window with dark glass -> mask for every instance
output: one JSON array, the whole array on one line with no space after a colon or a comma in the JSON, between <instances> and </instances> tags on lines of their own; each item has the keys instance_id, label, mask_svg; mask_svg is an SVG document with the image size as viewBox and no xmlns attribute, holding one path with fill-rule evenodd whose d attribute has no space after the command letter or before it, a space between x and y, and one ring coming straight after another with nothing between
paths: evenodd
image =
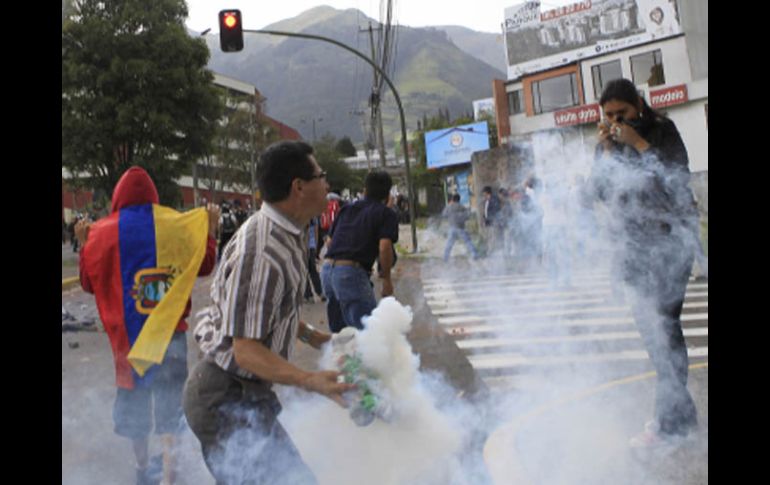
<instances>
[{"instance_id":1,"label":"window with dark glass","mask_svg":"<svg viewBox=\"0 0 770 485\"><path fill-rule=\"evenodd\" d=\"M539 114L578 105L579 101L577 82L577 77L575 73L572 73L564 75L533 82L532 84L533 104L535 114Z\"/></svg>"},{"instance_id":2,"label":"window with dark glass","mask_svg":"<svg viewBox=\"0 0 770 485\"><path fill-rule=\"evenodd\" d=\"M635 56L630 57L633 82L638 85L647 83L650 87L665 84L665 79L661 51L657 50Z\"/></svg>"},{"instance_id":3,"label":"window with dark glass","mask_svg":"<svg viewBox=\"0 0 770 485\"><path fill-rule=\"evenodd\" d=\"M509 115L513 115L524 112L524 107L522 90L515 90L515 91L507 93L508 103L508 107Z\"/></svg>"},{"instance_id":4,"label":"window with dark glass","mask_svg":"<svg viewBox=\"0 0 770 485\"><path fill-rule=\"evenodd\" d=\"M592 75L595 95L596 99L600 99L605 85L610 81L623 77L622 74L621 64L620 60L614 61L592 66Z\"/></svg>"}]
</instances>

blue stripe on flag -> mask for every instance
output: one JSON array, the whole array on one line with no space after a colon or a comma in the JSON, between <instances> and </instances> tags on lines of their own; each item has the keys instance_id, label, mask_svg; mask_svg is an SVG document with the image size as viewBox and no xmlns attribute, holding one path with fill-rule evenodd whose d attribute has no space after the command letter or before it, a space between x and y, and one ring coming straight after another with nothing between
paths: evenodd
<instances>
[{"instance_id":1,"label":"blue stripe on flag","mask_svg":"<svg viewBox=\"0 0 770 485\"><path fill-rule=\"evenodd\" d=\"M134 290L136 273L143 269L156 268L156 252L155 229L152 204L143 204L120 209L119 224L119 234L121 277L123 288L124 319L130 347L134 344L148 316L136 311L136 295L131 294ZM132 373L137 384L141 384L150 374L145 374L145 379L140 378L134 370Z\"/></svg>"}]
</instances>

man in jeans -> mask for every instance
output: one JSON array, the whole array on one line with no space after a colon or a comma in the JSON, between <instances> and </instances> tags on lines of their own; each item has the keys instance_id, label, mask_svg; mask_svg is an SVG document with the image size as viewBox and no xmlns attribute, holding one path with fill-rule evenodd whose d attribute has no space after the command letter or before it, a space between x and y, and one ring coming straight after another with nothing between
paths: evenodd
<instances>
[{"instance_id":1,"label":"man in jeans","mask_svg":"<svg viewBox=\"0 0 770 485\"><path fill-rule=\"evenodd\" d=\"M394 259L394 244L398 239L398 219L396 213L386 205L392 185L392 180L389 174L383 171L373 171L366 176L364 198L341 209L329 233L328 249L321 273L322 286L327 299L327 313L330 329L336 333L348 326L363 329L361 318L370 314L377 304L370 276L375 261L379 256L380 276L383 280L382 297L393 295L393 287L390 274Z\"/></svg>"},{"instance_id":2,"label":"man in jeans","mask_svg":"<svg viewBox=\"0 0 770 485\"><path fill-rule=\"evenodd\" d=\"M448 262L454 244L459 237L463 240L474 259L478 258L477 252L465 228L465 224L470 215L468 209L463 206L460 202L460 194L454 194L448 197L448 204L442 212L442 216L448 220L449 228L447 241L444 253L444 262Z\"/></svg>"}]
</instances>

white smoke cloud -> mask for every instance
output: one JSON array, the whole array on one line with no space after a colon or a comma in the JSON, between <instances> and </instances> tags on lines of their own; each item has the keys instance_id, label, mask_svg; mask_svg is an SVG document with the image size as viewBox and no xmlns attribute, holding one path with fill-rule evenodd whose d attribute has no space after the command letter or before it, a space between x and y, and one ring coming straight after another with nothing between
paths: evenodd
<instances>
[{"instance_id":1,"label":"white smoke cloud","mask_svg":"<svg viewBox=\"0 0 770 485\"><path fill-rule=\"evenodd\" d=\"M563 401L565 397L624 376L613 362L591 361L591 356L609 348L609 339L598 338L600 333L637 334L620 341L621 350L631 342L640 342L629 307L646 296L628 291L623 281L631 271L636 279L650 272L649 262L671 254L678 241L662 237L640 251L638 239L627 237L635 221L662 220L671 226L672 234L686 243L681 253L697 250L699 243L682 218L667 215L673 207L684 208L689 202L685 176L658 163L641 166L628 158L595 163L593 149L580 140L565 140L561 135L541 134L531 137L535 176L539 183L529 193L537 209L527 219L517 212L508 226L527 229L507 236L516 239L511 246L478 262L426 262L424 274L461 284L465 280L482 281L510 271L522 279L514 291L512 287L484 285L474 296L477 301L459 308L451 306L452 294L447 290L448 313L473 311L487 329L485 339L509 339L522 360L537 361L540 365L521 366L508 378L507 388L492 389L491 398L483 404L491 411L482 426L494 437L487 458L500 461L486 464L503 470L494 476L495 483L577 484L650 483L681 483L662 471L677 468L673 461L661 460L656 468L633 459L627 440L641 431L645 421L653 416L656 378L633 385L645 387L642 392L628 392L630 384L544 409L550 403ZM603 328L571 326L564 312L577 312L589 305L601 306L607 312L602 316L628 319L627 325ZM523 235L536 233L540 226L542 258L529 266L517 256L523 252ZM650 256L636 265L621 267L618 255L630 248ZM657 265L658 270L670 269L663 281L674 281L677 261ZM472 323L464 327L446 327L460 336L474 337ZM469 358L482 363L490 351L468 349ZM658 331L653 344L660 349L668 348L667 336ZM606 182L603 202L596 199L596 182ZM648 318L663 319L652 304L647 303ZM445 231L438 230L425 240L434 243ZM532 291L522 289L525 277L533 286ZM522 468L514 471L512 461L518 461ZM640 198L628 197L629 193L643 194Z\"/></svg>"},{"instance_id":2,"label":"white smoke cloud","mask_svg":"<svg viewBox=\"0 0 770 485\"><path fill-rule=\"evenodd\" d=\"M412 311L390 297L384 298L365 322L366 328L356 334L357 350L365 367L377 373L378 391L393 405L393 414L388 422L376 418L369 426L357 426L350 418L347 410L320 396L309 396L297 391L289 391L284 401L287 405L280 419L321 484L348 484L367 483L390 484L433 484L466 483L461 464L464 441L468 439L468 431L459 419L470 411L466 405L446 405L457 392L436 377L419 372L419 359L412 352L405 335L411 329ZM322 368L336 368L329 350L322 360Z\"/></svg>"}]
</instances>

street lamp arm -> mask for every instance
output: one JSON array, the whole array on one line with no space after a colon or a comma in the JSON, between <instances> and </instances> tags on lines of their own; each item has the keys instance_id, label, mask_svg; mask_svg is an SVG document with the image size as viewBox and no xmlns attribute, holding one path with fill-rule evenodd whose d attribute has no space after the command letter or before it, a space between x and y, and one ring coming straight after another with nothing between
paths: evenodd
<instances>
[{"instance_id":1,"label":"street lamp arm","mask_svg":"<svg viewBox=\"0 0 770 485\"><path fill-rule=\"evenodd\" d=\"M398 108L401 122L402 140L404 154L407 183L407 188L409 195L409 207L413 252L417 252L417 243L415 213L416 198L412 188L409 157L408 152L408 144L404 113L400 97L394 85L385 72L370 59L360 52L345 44L330 38L311 34L289 32L269 30L255 30L243 29L243 33L250 33L274 35L318 40L336 45L354 54L365 61L377 71L388 85L392 91Z\"/></svg>"}]
</instances>

